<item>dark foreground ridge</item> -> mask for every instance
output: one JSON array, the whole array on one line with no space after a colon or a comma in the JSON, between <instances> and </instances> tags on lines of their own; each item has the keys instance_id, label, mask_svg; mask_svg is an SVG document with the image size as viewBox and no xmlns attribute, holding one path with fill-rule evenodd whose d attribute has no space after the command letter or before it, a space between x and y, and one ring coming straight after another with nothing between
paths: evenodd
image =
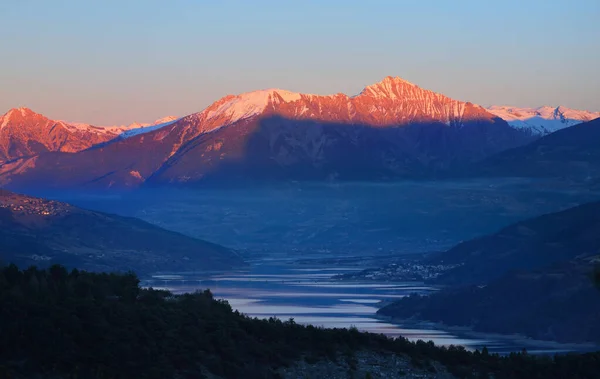
<instances>
[{"instance_id":1,"label":"dark foreground ridge","mask_svg":"<svg viewBox=\"0 0 600 379\"><path fill-rule=\"evenodd\" d=\"M600 353L547 357L538 357L520 353L502 357L482 351L470 352L461 347L440 348L431 343L420 342L412 343L403 338L391 339L384 336L359 332L354 329L327 329L298 325L291 319L287 321L252 319L232 310L227 302L214 299L209 291L175 296L168 292L140 288L138 278L133 274L90 273L76 270L69 272L62 266L55 265L46 270L31 268L21 271L14 264L0 269L0 377L19 378L293 378L301 377L344 378L476 377L481 378L595 378L600 369ZM347 370L341 374L332 374L332 366Z\"/></svg>"}]
</instances>

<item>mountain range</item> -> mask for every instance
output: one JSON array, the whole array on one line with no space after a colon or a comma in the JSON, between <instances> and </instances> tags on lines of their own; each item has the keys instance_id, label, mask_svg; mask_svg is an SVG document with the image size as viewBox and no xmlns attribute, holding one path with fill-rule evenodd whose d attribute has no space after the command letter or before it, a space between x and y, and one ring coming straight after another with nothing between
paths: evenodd
<instances>
[{"instance_id":1,"label":"mountain range","mask_svg":"<svg viewBox=\"0 0 600 379\"><path fill-rule=\"evenodd\" d=\"M486 109L493 114L503 119L515 128L524 130L530 133L534 136L544 136L558 130L584 122L590 121L600 117L600 112L594 112L572 109L561 106L556 107L544 106L536 108L521 108L509 106L491 106Z\"/></svg>"},{"instance_id":2,"label":"mountain range","mask_svg":"<svg viewBox=\"0 0 600 379\"><path fill-rule=\"evenodd\" d=\"M205 109L144 133L119 137L88 133L88 142L72 147L51 142L58 139L49 131L60 130L61 123L55 123L27 110L18 110L23 124L44 124L45 136L40 136L42 147L32 138L26 143L12 137L5 138L4 149L11 160L0 167L0 183L15 188L31 186L100 188L117 187L131 188L142 185L191 184L213 180L250 179L386 179L432 175L454 165L475 161L507 149L525 144L533 138L529 134L511 127L503 120L477 105L452 99L441 94L426 90L400 78L387 77L380 82L369 86L356 96L340 94L325 96L295 93L276 89L265 90L224 97ZM7 125L17 124L9 120Z\"/></svg>"},{"instance_id":3,"label":"mountain range","mask_svg":"<svg viewBox=\"0 0 600 379\"><path fill-rule=\"evenodd\" d=\"M31 265L44 266L58 264L93 271L123 271L132 270L145 274L161 271L192 271L221 270L240 266L244 264L235 252L222 246L193 238L152 225L138 219L82 209L66 203L22 195L0 189L0 256L4 263L12 262L26 268Z\"/></svg>"},{"instance_id":4,"label":"mountain range","mask_svg":"<svg viewBox=\"0 0 600 379\"><path fill-rule=\"evenodd\" d=\"M46 188L136 188L142 186L187 185L246 180L385 180L444 176L457 170L464 172L480 162L494 162L497 156L517 148L527 149L536 140L552 136L551 131L569 129L570 125L596 117L596 113L569 109L544 107L534 109L493 106L487 109L469 102L462 102L420 87L399 77L387 77L353 96L342 94L323 96L272 89L225 96L202 111L181 118L171 117L159 120L152 125L136 123L120 127L102 127L51 120L26 108L12 109L0 119L0 185L13 189Z\"/></svg>"},{"instance_id":5,"label":"mountain range","mask_svg":"<svg viewBox=\"0 0 600 379\"><path fill-rule=\"evenodd\" d=\"M134 123L127 126L101 127L88 124L70 122L58 120L52 120L27 108L12 109L0 117L0 165L15 159L35 156L47 152L57 152L74 153L117 138L125 138L154 130L174 122L178 118L171 116L162 118L151 124Z\"/></svg>"}]
</instances>

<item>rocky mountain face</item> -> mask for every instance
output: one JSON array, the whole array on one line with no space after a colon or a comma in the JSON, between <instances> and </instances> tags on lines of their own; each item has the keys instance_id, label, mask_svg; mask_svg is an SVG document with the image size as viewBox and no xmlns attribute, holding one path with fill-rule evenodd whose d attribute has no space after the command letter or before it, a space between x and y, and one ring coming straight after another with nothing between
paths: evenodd
<instances>
[{"instance_id":1,"label":"rocky mountain face","mask_svg":"<svg viewBox=\"0 0 600 379\"><path fill-rule=\"evenodd\" d=\"M340 94L325 96L302 94L272 89L224 97L204 110L143 134L115 140L75 154L56 153L22 159L0 167L0 183L18 188L42 183L49 187L93 186L98 187L135 187L140 185L191 184L213 180L262 179L385 179L433 175L450 166L473 161L528 142L532 137L512 127L480 106L451 99L398 78L387 77L383 81L367 87L357 96Z\"/></svg>"},{"instance_id":2,"label":"rocky mountain face","mask_svg":"<svg viewBox=\"0 0 600 379\"><path fill-rule=\"evenodd\" d=\"M267 90L223 98L199 114L190 116L191 120L202 132L176 152L149 179L150 183L191 183L209 179L276 178L324 180L329 179L382 179L431 175L454 164L475 160L528 141L527 136L510 128L506 123L477 105L461 102L419 87L399 78L386 77L383 81L367 87L358 95L352 97L341 94L327 96L307 95L278 90Z\"/></svg>"},{"instance_id":3,"label":"rocky mountain face","mask_svg":"<svg viewBox=\"0 0 600 379\"><path fill-rule=\"evenodd\" d=\"M544 106L536 108L523 108L507 106L492 106L486 109L491 113L507 121L511 126L529 132L532 136L541 137L556 131L584 122L590 121L600 117L600 112L593 112L568 108L561 106L556 107Z\"/></svg>"},{"instance_id":4,"label":"rocky mountain face","mask_svg":"<svg viewBox=\"0 0 600 379\"><path fill-rule=\"evenodd\" d=\"M178 118L171 116L162 118L151 124L134 123L127 126L121 126L101 127L88 124L74 123L58 120L52 120L27 108L19 108L10 110L0 118L0 165L16 159L33 157L48 152L56 152L75 153L117 138L125 138L154 130L174 122Z\"/></svg>"},{"instance_id":5,"label":"rocky mountain face","mask_svg":"<svg viewBox=\"0 0 600 379\"><path fill-rule=\"evenodd\" d=\"M12 262L25 267L34 265L42 267L57 264L94 271L124 271L131 270L145 274L161 271L213 270L226 269L243 265L242 261L236 253L224 247L163 229L137 219L81 209L65 203L17 194L0 189L0 258L5 263Z\"/></svg>"},{"instance_id":6,"label":"rocky mountain face","mask_svg":"<svg viewBox=\"0 0 600 379\"><path fill-rule=\"evenodd\" d=\"M11 110L0 118L0 164L18 158L35 156L50 151L59 151L69 153L77 152L111 139L117 135L108 130L90 128L78 128L62 121L51 120L44 116L36 113L27 108L20 108Z\"/></svg>"}]
</instances>

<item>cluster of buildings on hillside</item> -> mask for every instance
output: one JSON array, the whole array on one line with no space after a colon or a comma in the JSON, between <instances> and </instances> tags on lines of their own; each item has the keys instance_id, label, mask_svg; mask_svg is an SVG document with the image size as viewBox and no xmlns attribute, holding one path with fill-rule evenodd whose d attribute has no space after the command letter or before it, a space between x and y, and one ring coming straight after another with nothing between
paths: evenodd
<instances>
[{"instance_id":1,"label":"cluster of buildings on hillside","mask_svg":"<svg viewBox=\"0 0 600 379\"><path fill-rule=\"evenodd\" d=\"M382 267L377 268L367 269L357 272L348 273L337 276L337 279L346 280L369 280L395 282L404 281L428 281L436 278L446 271L459 265L445 265L443 264L431 265L415 262L404 262L402 263L392 263Z\"/></svg>"},{"instance_id":2,"label":"cluster of buildings on hillside","mask_svg":"<svg viewBox=\"0 0 600 379\"><path fill-rule=\"evenodd\" d=\"M0 208L5 208L9 209L13 212L21 214L31 215L54 216L68 213L68 208L65 204L55 201L51 201L34 198L26 198L12 199L8 198L0 202Z\"/></svg>"}]
</instances>

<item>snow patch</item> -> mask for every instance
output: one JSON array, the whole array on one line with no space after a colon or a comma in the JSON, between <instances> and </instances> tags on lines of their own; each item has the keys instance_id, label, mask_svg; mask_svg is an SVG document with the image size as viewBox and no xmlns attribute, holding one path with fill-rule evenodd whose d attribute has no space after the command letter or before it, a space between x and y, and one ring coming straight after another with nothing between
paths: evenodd
<instances>
[{"instance_id":1,"label":"snow patch","mask_svg":"<svg viewBox=\"0 0 600 379\"><path fill-rule=\"evenodd\" d=\"M174 123L180 119L176 119L170 121L154 125L148 126L144 126L133 129L127 130L119 134L119 136L123 138L127 138L142 134L143 134L157 130L170 125Z\"/></svg>"},{"instance_id":2,"label":"snow patch","mask_svg":"<svg viewBox=\"0 0 600 379\"><path fill-rule=\"evenodd\" d=\"M2 121L0 124L0 129L2 129L7 126L9 122L10 122L17 111L19 111L22 116L24 112L24 108L20 108L16 109L11 109L3 116L1 117Z\"/></svg>"},{"instance_id":3,"label":"snow patch","mask_svg":"<svg viewBox=\"0 0 600 379\"><path fill-rule=\"evenodd\" d=\"M0 129L2 129L7 126L10 120L11 116L11 114L12 110L10 111L2 117L2 122L0 125Z\"/></svg>"}]
</instances>

